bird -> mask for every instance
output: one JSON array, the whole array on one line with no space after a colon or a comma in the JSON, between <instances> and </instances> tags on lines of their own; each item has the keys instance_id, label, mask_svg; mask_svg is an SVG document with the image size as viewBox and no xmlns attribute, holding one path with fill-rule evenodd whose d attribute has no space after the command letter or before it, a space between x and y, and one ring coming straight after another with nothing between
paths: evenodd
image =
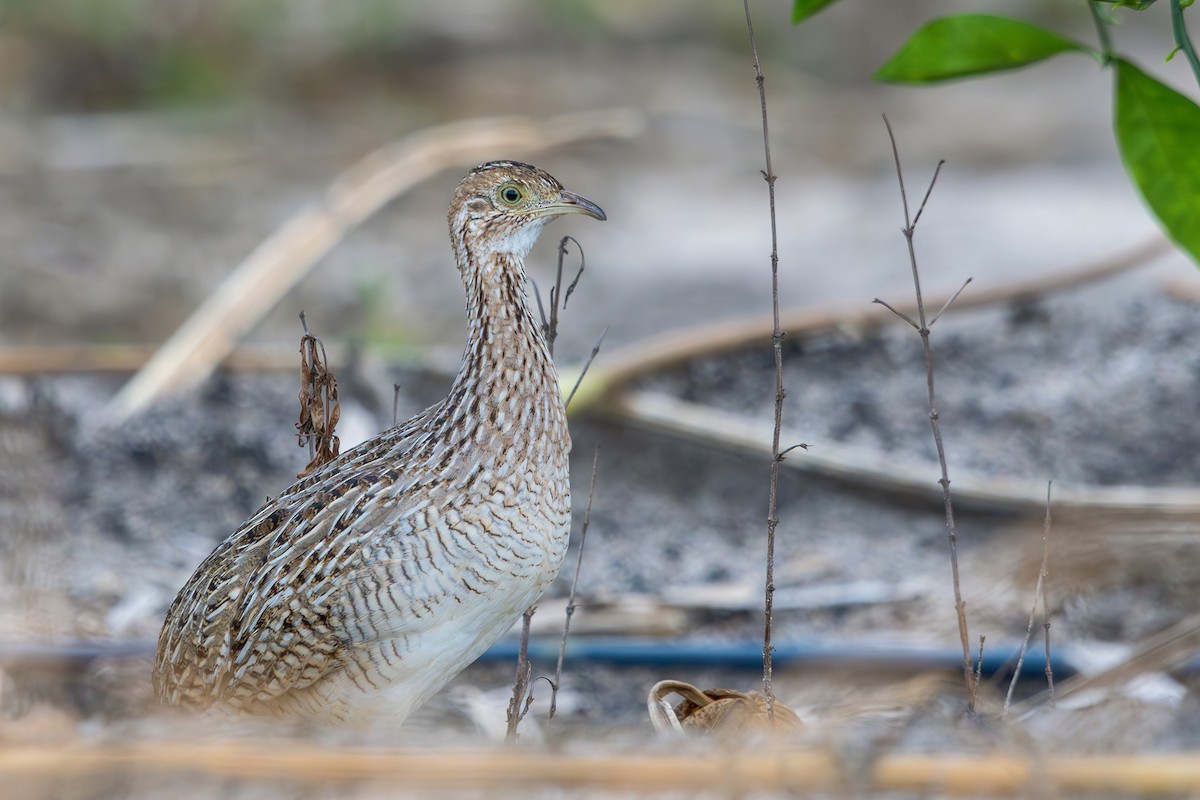
<instances>
[{"instance_id":1,"label":"bird","mask_svg":"<svg viewBox=\"0 0 1200 800\"><path fill-rule=\"evenodd\" d=\"M446 397L415 416L352 448L269 500L201 562L168 609L157 644L152 680L156 696L165 704L195 711L261 714L292 721L349 725L399 724L510 629L558 574L568 545L571 507L568 459L571 445L564 405L544 328L534 315L526 293L525 259L547 221L563 215L584 215L604 222L607 214L592 201L565 190L558 180L532 165L503 159L473 168L455 189L448 215L452 253L466 291L467 341L461 365Z\"/></svg>"}]
</instances>

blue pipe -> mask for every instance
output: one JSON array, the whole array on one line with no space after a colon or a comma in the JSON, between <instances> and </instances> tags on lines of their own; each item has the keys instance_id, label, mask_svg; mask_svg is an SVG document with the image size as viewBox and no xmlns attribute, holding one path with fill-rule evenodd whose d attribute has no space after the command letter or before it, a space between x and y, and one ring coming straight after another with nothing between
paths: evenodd
<instances>
[{"instance_id":1,"label":"blue pipe","mask_svg":"<svg viewBox=\"0 0 1200 800\"><path fill-rule=\"evenodd\" d=\"M757 670L762 668L762 646L760 641L707 642L684 639L650 639L575 637L567 642L566 663L601 663L618 666L717 668ZM927 647L891 644L884 646L848 643L776 644L774 662L776 669L795 668L881 669L911 672L930 670L958 671L962 669L962 653L949 648ZM990 647L983 654L981 674L985 677L1011 675L1019 652L1017 647ZM529 642L530 661L556 664L561 640L556 637L538 637ZM479 661L484 662L514 661L518 656L519 641L505 638L488 650ZM1022 664L1021 678L1044 676L1046 664L1044 651L1030 647ZM1056 678L1068 678L1079 671L1065 658L1052 652L1050 663Z\"/></svg>"}]
</instances>

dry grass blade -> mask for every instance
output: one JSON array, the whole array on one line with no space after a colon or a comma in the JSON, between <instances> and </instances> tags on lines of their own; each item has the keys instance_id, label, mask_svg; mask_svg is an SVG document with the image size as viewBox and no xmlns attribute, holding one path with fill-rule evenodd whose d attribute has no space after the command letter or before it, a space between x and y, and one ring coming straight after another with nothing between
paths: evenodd
<instances>
[{"instance_id":1,"label":"dry grass blade","mask_svg":"<svg viewBox=\"0 0 1200 800\"><path fill-rule=\"evenodd\" d=\"M658 391L622 391L603 407L606 415L639 427L757 455L769 453L765 440L770 422L686 401ZM828 441L807 451L804 459L784 459L781 465L830 478L877 493L891 495L908 501L943 502L941 487L916 477L926 467L918 462L900 461L891 455ZM1096 513L1142 517L1158 514L1187 519L1200 514L1200 488L1108 485L1056 490L1055 508L1085 514ZM1038 514L1045 506L1044 487L1036 482L1014 478L959 475L955 480L955 501L960 507L995 513Z\"/></svg>"},{"instance_id":2,"label":"dry grass blade","mask_svg":"<svg viewBox=\"0 0 1200 800\"><path fill-rule=\"evenodd\" d=\"M303 478L339 455L340 441L335 431L340 415L340 406L336 379L326 366L327 359L323 343L309 332L303 312L300 317L304 330L300 345L301 361L301 387L298 397L300 404L299 420L296 424L300 446L309 446L310 462L296 477Z\"/></svg>"},{"instance_id":3,"label":"dry grass blade","mask_svg":"<svg viewBox=\"0 0 1200 800\"><path fill-rule=\"evenodd\" d=\"M1147 673L1169 671L1184 663L1200 651L1200 614L1188 617L1140 642L1131 655L1122 662L1093 675L1081 675L1060 683L1055 690L1055 701L1063 701L1088 691L1107 688L1119 685ZM1035 699L1023 706L1022 711L1030 710L1039 699Z\"/></svg>"},{"instance_id":4,"label":"dry grass blade","mask_svg":"<svg viewBox=\"0 0 1200 800\"><path fill-rule=\"evenodd\" d=\"M29 375L97 373L130 374L142 368L153 356L156 348L151 345L129 344L89 344L14 346L0 347L0 374ZM233 370L256 372L265 371L289 371L294 369L295 353L291 348L272 346L242 346L230 353L223 365Z\"/></svg>"},{"instance_id":5,"label":"dry grass blade","mask_svg":"<svg viewBox=\"0 0 1200 800\"><path fill-rule=\"evenodd\" d=\"M1007 716L1028 648L1032 639L1037 607L1040 600L1043 604L1043 616L1046 639L1046 671L1050 695L1053 702L1053 676L1050 658L1049 623L1049 607L1045 604L1046 600L1049 556L1049 537L1051 526L1051 497L1052 483L1047 483L1046 508L1044 520L1042 541L1043 545L1042 559L1031 605L1026 632L1019 653L1015 669L1006 694L1003 707L1003 714Z\"/></svg>"},{"instance_id":6,"label":"dry grass blade","mask_svg":"<svg viewBox=\"0 0 1200 800\"><path fill-rule=\"evenodd\" d=\"M717 787L733 796L740 792L828 791L843 788L847 766L828 752L795 749L763 750L714 758L711 753L692 755L624 754L612 756L550 755L517 751L441 751L343 747L287 741L238 741L225 743L153 742L92 746L10 746L0 750L0 776L9 786L18 779L52 781L57 793L91 776L174 776L181 780L206 775L229 779L334 783L348 781L401 782L406 791L418 789L497 791L549 787L605 789L645 793L672 791L712 792ZM862 788L878 791L920 791L959 795L1024 796L1036 790L1037 796L1076 795L1088 792L1150 796L1179 796L1200 791L1200 752L1165 755L1113 755L1039 758L999 755L960 756L896 754L881 757L869 766Z\"/></svg>"},{"instance_id":7,"label":"dry grass blade","mask_svg":"<svg viewBox=\"0 0 1200 800\"><path fill-rule=\"evenodd\" d=\"M167 392L183 390L202 382L233 347L305 274L349 232L393 199L443 169L476 163L502 152L525 156L558 145L589 139L633 136L640 130L641 117L623 109L563 115L540 120L524 117L475 119L424 129L374 151L340 176L319 200L307 206L260 244L166 342L105 409L105 418L113 424L127 418Z\"/></svg>"}]
</instances>

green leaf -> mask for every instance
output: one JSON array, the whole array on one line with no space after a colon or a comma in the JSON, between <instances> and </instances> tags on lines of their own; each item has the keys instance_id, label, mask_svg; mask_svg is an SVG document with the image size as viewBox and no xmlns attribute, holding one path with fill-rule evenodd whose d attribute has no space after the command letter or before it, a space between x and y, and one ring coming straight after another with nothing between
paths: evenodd
<instances>
[{"instance_id":1,"label":"green leaf","mask_svg":"<svg viewBox=\"0 0 1200 800\"><path fill-rule=\"evenodd\" d=\"M837 0L794 0L792 15L791 21L793 25L798 24L835 2Z\"/></svg>"},{"instance_id":2,"label":"green leaf","mask_svg":"<svg viewBox=\"0 0 1200 800\"><path fill-rule=\"evenodd\" d=\"M875 80L905 83L928 83L1022 67L1066 51L1090 52L1084 45L1032 24L1011 18L982 14L962 14L931 21L916 32L874 75Z\"/></svg>"},{"instance_id":3,"label":"green leaf","mask_svg":"<svg viewBox=\"0 0 1200 800\"><path fill-rule=\"evenodd\" d=\"M1122 158L1134 182L1170 237L1200 263L1200 147L1200 108L1193 101L1144 73L1129 62L1118 59L1114 61L1116 69L1115 104L1115 132Z\"/></svg>"}]
</instances>

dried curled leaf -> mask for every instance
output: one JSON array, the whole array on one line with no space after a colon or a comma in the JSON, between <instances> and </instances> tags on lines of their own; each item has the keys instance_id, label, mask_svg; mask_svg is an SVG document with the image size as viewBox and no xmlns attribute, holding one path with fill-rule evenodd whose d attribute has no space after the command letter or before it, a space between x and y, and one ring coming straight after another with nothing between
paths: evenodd
<instances>
[{"instance_id":1,"label":"dried curled leaf","mask_svg":"<svg viewBox=\"0 0 1200 800\"><path fill-rule=\"evenodd\" d=\"M300 404L299 420L296 425L300 446L309 445L311 461L296 477L303 478L338 456L340 442L334 431L340 416L340 407L336 380L325 364L327 360L323 343L309 333L302 313L301 319L305 331L300 343L301 363L301 387L298 397Z\"/></svg>"},{"instance_id":2,"label":"dried curled leaf","mask_svg":"<svg viewBox=\"0 0 1200 800\"><path fill-rule=\"evenodd\" d=\"M650 691L647 703L652 723L657 731L697 735L717 735L734 739L760 735L789 735L803 730L804 726L795 712L777 701L773 705L773 720L768 716L765 696L758 692L746 693L734 690L717 688L702 690L683 681L665 680L657 683ZM672 708L665 699L673 693L684 699Z\"/></svg>"}]
</instances>

